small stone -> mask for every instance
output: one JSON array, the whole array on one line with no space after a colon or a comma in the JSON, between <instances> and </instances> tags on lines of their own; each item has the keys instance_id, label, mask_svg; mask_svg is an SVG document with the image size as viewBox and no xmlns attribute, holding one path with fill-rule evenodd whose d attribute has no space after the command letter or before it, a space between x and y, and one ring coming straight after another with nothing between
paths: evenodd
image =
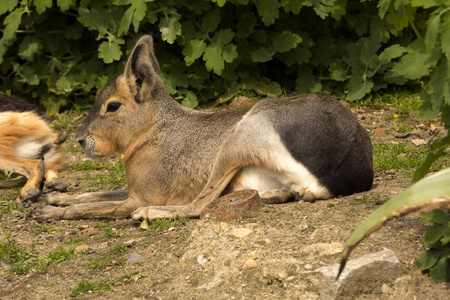
<instances>
[{"instance_id":1,"label":"small stone","mask_svg":"<svg viewBox=\"0 0 450 300\"><path fill-rule=\"evenodd\" d=\"M312 265L310 264L305 264L304 267L305 270L312 270Z\"/></svg>"},{"instance_id":2,"label":"small stone","mask_svg":"<svg viewBox=\"0 0 450 300\"><path fill-rule=\"evenodd\" d=\"M229 224L224 222L221 222L220 224L220 228L223 230L225 230L229 228Z\"/></svg>"},{"instance_id":3,"label":"small stone","mask_svg":"<svg viewBox=\"0 0 450 300\"><path fill-rule=\"evenodd\" d=\"M78 228L81 229L86 229L90 227L89 225L79 225Z\"/></svg>"},{"instance_id":4,"label":"small stone","mask_svg":"<svg viewBox=\"0 0 450 300\"><path fill-rule=\"evenodd\" d=\"M286 281L289 282L294 280L295 278L295 276L290 276L286 278Z\"/></svg>"},{"instance_id":5,"label":"small stone","mask_svg":"<svg viewBox=\"0 0 450 300\"><path fill-rule=\"evenodd\" d=\"M247 260L243 265L243 269L251 269L256 268L258 267L258 263L255 260L251 259L249 260Z\"/></svg>"},{"instance_id":6,"label":"small stone","mask_svg":"<svg viewBox=\"0 0 450 300\"><path fill-rule=\"evenodd\" d=\"M134 246L137 242L137 240L135 239L131 239L127 241L124 243L124 246L128 248L129 247L130 247Z\"/></svg>"},{"instance_id":7,"label":"small stone","mask_svg":"<svg viewBox=\"0 0 450 300\"><path fill-rule=\"evenodd\" d=\"M252 231L251 229L245 228L235 228L231 230L230 234L238 238L243 238L250 234Z\"/></svg>"},{"instance_id":8,"label":"small stone","mask_svg":"<svg viewBox=\"0 0 450 300\"><path fill-rule=\"evenodd\" d=\"M7 262L3 260L0 260L0 267L8 270L9 269L11 268L11 265Z\"/></svg>"},{"instance_id":9,"label":"small stone","mask_svg":"<svg viewBox=\"0 0 450 300\"><path fill-rule=\"evenodd\" d=\"M91 227L84 229L80 232L83 234L89 236L91 236L95 234L99 231L99 229L94 227Z\"/></svg>"},{"instance_id":10,"label":"small stone","mask_svg":"<svg viewBox=\"0 0 450 300\"><path fill-rule=\"evenodd\" d=\"M138 253L134 252L130 254L130 256L126 262L126 264L131 264L135 262L140 259L142 255L141 255Z\"/></svg>"},{"instance_id":11,"label":"small stone","mask_svg":"<svg viewBox=\"0 0 450 300\"><path fill-rule=\"evenodd\" d=\"M79 245L81 246L77 246L75 249L75 253L86 253L88 249L88 246L86 245Z\"/></svg>"},{"instance_id":12,"label":"small stone","mask_svg":"<svg viewBox=\"0 0 450 300\"><path fill-rule=\"evenodd\" d=\"M170 231L174 231L175 229L175 227L172 227L168 228L169 233Z\"/></svg>"},{"instance_id":13,"label":"small stone","mask_svg":"<svg viewBox=\"0 0 450 300\"><path fill-rule=\"evenodd\" d=\"M319 243L311 245L309 245L303 248L303 252L307 254L313 254L319 256L327 256L336 254L342 252L344 248L342 244L340 243L334 242L336 243Z\"/></svg>"},{"instance_id":14,"label":"small stone","mask_svg":"<svg viewBox=\"0 0 450 300\"><path fill-rule=\"evenodd\" d=\"M428 142L423 139L413 139L411 142L417 147L422 145L426 145L427 143Z\"/></svg>"},{"instance_id":15,"label":"small stone","mask_svg":"<svg viewBox=\"0 0 450 300\"><path fill-rule=\"evenodd\" d=\"M96 252L95 249L94 249L90 247L88 247L87 250L87 254L92 254Z\"/></svg>"},{"instance_id":16,"label":"small stone","mask_svg":"<svg viewBox=\"0 0 450 300\"><path fill-rule=\"evenodd\" d=\"M377 136L381 135L381 134L385 133L385 129L381 128L376 128L374 131L374 135Z\"/></svg>"},{"instance_id":17,"label":"small stone","mask_svg":"<svg viewBox=\"0 0 450 300\"><path fill-rule=\"evenodd\" d=\"M200 265L204 266L204 264L209 260L202 255L200 255L197 257L197 261Z\"/></svg>"},{"instance_id":18,"label":"small stone","mask_svg":"<svg viewBox=\"0 0 450 300\"><path fill-rule=\"evenodd\" d=\"M261 244L266 243L266 239L262 238L257 238L259 239L255 239L254 243Z\"/></svg>"}]
</instances>

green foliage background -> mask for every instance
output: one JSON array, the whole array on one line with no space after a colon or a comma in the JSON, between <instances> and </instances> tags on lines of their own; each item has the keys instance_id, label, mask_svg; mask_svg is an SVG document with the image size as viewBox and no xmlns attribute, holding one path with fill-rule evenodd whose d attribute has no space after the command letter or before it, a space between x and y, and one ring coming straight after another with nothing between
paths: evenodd
<instances>
[{"instance_id":1,"label":"green foliage background","mask_svg":"<svg viewBox=\"0 0 450 300\"><path fill-rule=\"evenodd\" d=\"M431 118L442 112L442 120L450 125L450 0L395 0L365 1L331 0L83 0L1 0L0 5L0 17L2 36L0 40L0 90L31 100L37 100L53 113L73 104L86 105L104 85L122 70L127 56L139 37L145 34L152 34L156 40L156 53L161 65L163 78L170 92L186 106L194 107L200 102L225 94L234 94L243 89L256 89L270 96L278 96L287 91L302 93L324 90L341 96L345 93L350 101L360 99L368 93L393 85L420 83L424 85L424 116Z\"/></svg>"}]
</instances>

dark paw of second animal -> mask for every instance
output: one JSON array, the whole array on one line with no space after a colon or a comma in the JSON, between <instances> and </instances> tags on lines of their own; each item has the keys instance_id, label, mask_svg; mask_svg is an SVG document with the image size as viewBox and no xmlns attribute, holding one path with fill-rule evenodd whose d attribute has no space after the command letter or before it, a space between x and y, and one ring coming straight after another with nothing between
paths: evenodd
<instances>
[{"instance_id":1,"label":"dark paw of second animal","mask_svg":"<svg viewBox=\"0 0 450 300\"><path fill-rule=\"evenodd\" d=\"M69 186L66 184L58 178L57 178L52 181L45 184L45 192L54 191L65 192Z\"/></svg>"},{"instance_id":2,"label":"dark paw of second animal","mask_svg":"<svg viewBox=\"0 0 450 300\"><path fill-rule=\"evenodd\" d=\"M26 189L25 195L21 195L20 198L21 202L24 207L29 207L33 201L34 203L38 198L40 196L41 192L39 189L28 189L27 191Z\"/></svg>"}]
</instances>

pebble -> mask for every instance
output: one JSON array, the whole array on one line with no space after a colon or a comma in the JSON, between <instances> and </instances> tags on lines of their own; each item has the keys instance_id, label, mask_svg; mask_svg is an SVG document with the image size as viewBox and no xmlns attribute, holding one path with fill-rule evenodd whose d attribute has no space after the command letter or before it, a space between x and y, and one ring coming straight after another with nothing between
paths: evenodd
<instances>
[{"instance_id":1,"label":"pebble","mask_svg":"<svg viewBox=\"0 0 450 300\"><path fill-rule=\"evenodd\" d=\"M83 253L87 252L88 248L88 246L86 245L80 245L75 248L75 253Z\"/></svg>"},{"instance_id":2,"label":"pebble","mask_svg":"<svg viewBox=\"0 0 450 300\"><path fill-rule=\"evenodd\" d=\"M243 269L250 269L257 268L258 266L258 265L257 261L256 261L252 259L248 260L243 264Z\"/></svg>"},{"instance_id":3,"label":"pebble","mask_svg":"<svg viewBox=\"0 0 450 300\"><path fill-rule=\"evenodd\" d=\"M135 262L141 258L143 256L138 253L134 252L130 254L130 256L126 262L126 264L131 264Z\"/></svg>"},{"instance_id":4,"label":"pebble","mask_svg":"<svg viewBox=\"0 0 450 300\"><path fill-rule=\"evenodd\" d=\"M127 241L124 243L125 248L126 247L130 247L134 246L137 242L137 240L135 239L131 239Z\"/></svg>"},{"instance_id":5,"label":"pebble","mask_svg":"<svg viewBox=\"0 0 450 300\"><path fill-rule=\"evenodd\" d=\"M306 246L302 249L303 252L307 254L313 254L319 256L327 256L336 254L342 252L344 248L343 244L336 242L332 243L319 243Z\"/></svg>"},{"instance_id":6,"label":"pebble","mask_svg":"<svg viewBox=\"0 0 450 300\"><path fill-rule=\"evenodd\" d=\"M250 234L252 231L251 229L245 228L235 228L231 230L230 234L238 238L243 238Z\"/></svg>"},{"instance_id":7,"label":"pebble","mask_svg":"<svg viewBox=\"0 0 450 300\"><path fill-rule=\"evenodd\" d=\"M308 270L312 270L312 265L310 264L305 264L304 267L304 269Z\"/></svg>"},{"instance_id":8,"label":"pebble","mask_svg":"<svg viewBox=\"0 0 450 300\"><path fill-rule=\"evenodd\" d=\"M95 234L99 231L99 229L94 227L92 227L84 229L80 232L83 234L89 236L91 236Z\"/></svg>"},{"instance_id":9,"label":"pebble","mask_svg":"<svg viewBox=\"0 0 450 300\"><path fill-rule=\"evenodd\" d=\"M204 266L204 264L209 260L202 255L200 255L197 257L197 261L200 265Z\"/></svg>"}]
</instances>

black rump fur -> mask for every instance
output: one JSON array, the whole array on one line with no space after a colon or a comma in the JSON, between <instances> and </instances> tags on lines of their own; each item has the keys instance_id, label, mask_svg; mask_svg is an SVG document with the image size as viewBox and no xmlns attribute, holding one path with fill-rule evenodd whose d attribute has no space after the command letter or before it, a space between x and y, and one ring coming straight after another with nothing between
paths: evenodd
<instances>
[{"instance_id":1,"label":"black rump fur","mask_svg":"<svg viewBox=\"0 0 450 300\"><path fill-rule=\"evenodd\" d=\"M3 93L0 93L0 112L12 111L15 112L22 112L33 111L39 115L42 116L46 113L45 112L44 108L38 105L27 102L19 98L12 96L7 95Z\"/></svg>"}]
</instances>

